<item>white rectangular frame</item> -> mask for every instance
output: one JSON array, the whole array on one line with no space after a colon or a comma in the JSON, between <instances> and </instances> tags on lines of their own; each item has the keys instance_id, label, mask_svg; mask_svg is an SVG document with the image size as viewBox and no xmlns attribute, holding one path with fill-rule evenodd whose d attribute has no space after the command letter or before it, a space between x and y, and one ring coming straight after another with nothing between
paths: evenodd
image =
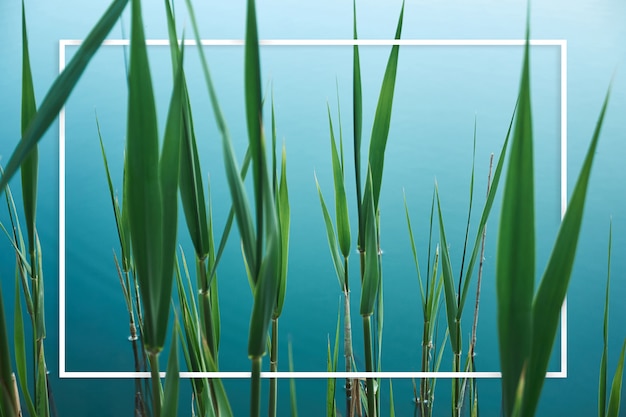
<instances>
[{"instance_id":1,"label":"white rectangular frame","mask_svg":"<svg viewBox=\"0 0 626 417\"><path fill-rule=\"evenodd\" d=\"M65 107L59 112L59 378L113 379L150 378L150 372L66 372L65 349L65 228ZM393 40L260 40L260 46L388 46L396 45L409 46L523 46L526 40L413 40L409 39ZM261 378L268 378L375 378L501 378L501 372L319 372L261 372ZM560 111L561 115L560 160L560 183L561 219L563 219L567 205L567 40L530 40L530 46L560 46L560 78L561 84ZM546 378L567 378L567 298L566 296L561 309L561 370L556 372L547 372ZM242 379L251 377L251 372L215 372L211 373L191 372L180 372L180 378L203 378ZM81 46L82 40L59 40L59 74L64 70L66 63L66 46ZM244 40L201 40L201 46L244 46ZM129 40L105 40L102 46L129 46ZM147 46L169 46L169 40L146 40ZM186 40L185 45L195 46L196 42L192 40ZM166 372L161 372L162 378Z\"/></svg>"}]
</instances>

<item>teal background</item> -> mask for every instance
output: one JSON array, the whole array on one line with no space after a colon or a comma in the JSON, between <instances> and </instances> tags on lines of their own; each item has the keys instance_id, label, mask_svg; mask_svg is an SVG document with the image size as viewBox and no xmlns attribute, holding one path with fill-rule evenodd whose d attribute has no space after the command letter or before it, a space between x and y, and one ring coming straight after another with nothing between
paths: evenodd
<instances>
[{"instance_id":1,"label":"teal background","mask_svg":"<svg viewBox=\"0 0 626 417\"><path fill-rule=\"evenodd\" d=\"M474 229L482 206L490 152L499 153L516 97L522 54L522 47L402 47L381 201L382 240L385 287L384 371L418 370L421 323L417 286L402 205L402 188L406 190L421 262L425 265L428 219L434 178L438 179L454 268L458 271L467 207L474 116L478 124ZM596 409L609 217L613 219L613 243L610 369L614 366L624 335L624 253L626 230L624 183L626 84L623 76L626 5L616 1L533 2L531 9L531 38L568 40L568 185L572 189L612 74L614 88L597 154L569 297L568 379L547 381L538 415L591 415ZM286 143L292 208L292 233L288 290L281 325L280 356L286 358L288 334L293 341L296 371L325 371L327 334L334 334L339 293L328 251L313 175L315 171L328 201L332 207L332 186L326 105L328 101L336 125L336 81L339 86L349 185L354 183L351 146L351 47L262 47L263 81L272 80L276 105L279 141ZM114 178L119 189L126 113L123 48L107 46L96 55L67 104L66 153L67 254L67 371L131 371L133 365L124 306L110 251L118 246L95 129L94 110L98 113ZM48 334L46 347L55 401L61 415L119 416L132 412L132 380L60 380L58 374L58 126L55 122L41 143L38 227L43 246ZM538 273L544 268L559 223L559 47L532 47L532 69L535 146ZM428 2L408 1L405 13L403 39L521 39L524 34L526 4L518 1ZM108 4L99 0L87 3L65 0L52 3L27 1L31 57L38 103L58 72L58 39L83 39ZM352 2L310 2L262 1L257 4L261 39L349 39L352 34ZM244 371L249 369L246 345L251 298L236 237L231 239L219 272L223 331L220 361L222 370ZM6 162L19 137L19 110L21 69L20 4L16 1L0 5L1 52L0 163ZM222 151L206 95L195 48L189 48L186 63L204 173L210 175L216 230L221 230L231 200L223 176ZM242 47L208 47L206 51L238 155L242 157L246 142L243 103ZM479 370L496 371L499 366L495 320L494 256L499 206L497 202L489 224L477 353ZM245 4L197 2L196 7L203 38L243 39ZM392 38L401 2L365 2L357 4L359 36L364 39ZM364 135L367 139L389 47L363 47L362 54L364 101ZM171 83L169 56L165 47L149 48L162 131ZM300 416L324 414L325 380L297 380ZM146 37L164 39L168 35L161 2L143 2ZM7 310L12 311L14 259L8 241L1 251L0 277ZM499 414L499 382L487 380L480 382L481 410L486 416ZM248 380L226 381L235 415L247 414ZM397 415L412 415L410 380L398 380L393 382ZM353 301L354 341L358 366L363 344L357 303ZM449 381L438 383L437 410L444 416L448 409ZM179 26L191 31L183 2L177 2ZM180 410L188 415L189 391L184 382ZM559 371L559 337L549 370ZM181 243L191 255L185 229L181 221ZM350 265L354 284L359 264L354 256ZM353 185L348 192L352 217L355 212ZM119 24L108 37L117 39L123 36ZM463 336L469 335L471 317L468 313ZM283 402L280 415L288 415L288 402ZM287 394L288 381L281 381L280 389ZM442 370L450 369L450 359L445 358ZM129 31L129 15L124 13L125 29ZM78 49L68 46L68 58ZM18 190L19 179L10 184Z\"/></svg>"}]
</instances>

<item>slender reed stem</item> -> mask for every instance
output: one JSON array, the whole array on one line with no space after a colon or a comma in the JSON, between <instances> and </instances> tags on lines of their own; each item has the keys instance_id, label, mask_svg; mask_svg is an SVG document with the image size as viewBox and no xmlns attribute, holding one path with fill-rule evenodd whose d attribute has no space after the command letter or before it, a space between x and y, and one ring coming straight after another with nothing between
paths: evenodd
<instances>
[{"instance_id":1,"label":"slender reed stem","mask_svg":"<svg viewBox=\"0 0 626 417\"><path fill-rule=\"evenodd\" d=\"M270 372L277 372L278 350L278 318L272 318L271 324L272 324L271 344L270 361ZM276 417L277 393L277 379L273 377L270 381L269 408L268 417Z\"/></svg>"},{"instance_id":2,"label":"slender reed stem","mask_svg":"<svg viewBox=\"0 0 626 417\"><path fill-rule=\"evenodd\" d=\"M196 266L198 279L198 283L200 291L200 301L203 324L203 329L211 355L217 364L217 351L211 313L212 313L210 295L208 285L208 280L205 259L201 259L196 256Z\"/></svg>"},{"instance_id":3,"label":"slender reed stem","mask_svg":"<svg viewBox=\"0 0 626 417\"><path fill-rule=\"evenodd\" d=\"M250 417L260 417L261 389L261 380L260 376L262 364L262 357L251 357L252 364L251 379L251 387L250 410Z\"/></svg>"},{"instance_id":4,"label":"slender reed stem","mask_svg":"<svg viewBox=\"0 0 626 417\"><path fill-rule=\"evenodd\" d=\"M422 343L422 372L428 372L430 365L429 355L431 347L430 334L430 322L425 319L424 323ZM416 400L419 404L422 417L425 417L431 413L429 412L430 406L430 397L429 378L422 378L420 381L420 398Z\"/></svg>"},{"instance_id":5,"label":"slender reed stem","mask_svg":"<svg viewBox=\"0 0 626 417\"><path fill-rule=\"evenodd\" d=\"M152 385L152 393L153 413L154 417L160 417L161 413L161 390L159 369L158 360L158 353L150 352L149 351L148 356L150 364Z\"/></svg>"},{"instance_id":6,"label":"slender reed stem","mask_svg":"<svg viewBox=\"0 0 626 417\"><path fill-rule=\"evenodd\" d=\"M346 372L351 372L353 355L352 350L352 335L351 326L350 303L349 278L348 277L348 258L344 257L345 284L344 287L344 345L345 367ZM352 408L353 386L353 382L351 378L346 378L346 415L349 416Z\"/></svg>"},{"instance_id":7,"label":"slender reed stem","mask_svg":"<svg viewBox=\"0 0 626 417\"><path fill-rule=\"evenodd\" d=\"M364 338L365 350L366 372L373 372L372 338L371 331L371 316L363 316L363 322ZM376 417L376 396L374 386L374 378L369 377L366 379L368 410L368 417Z\"/></svg>"}]
</instances>

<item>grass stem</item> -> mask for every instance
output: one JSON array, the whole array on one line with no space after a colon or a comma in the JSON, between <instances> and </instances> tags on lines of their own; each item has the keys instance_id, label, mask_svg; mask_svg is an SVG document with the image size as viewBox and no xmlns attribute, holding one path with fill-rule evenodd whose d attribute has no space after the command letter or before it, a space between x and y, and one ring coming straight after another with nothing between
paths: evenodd
<instances>
[{"instance_id":1,"label":"grass stem","mask_svg":"<svg viewBox=\"0 0 626 417\"><path fill-rule=\"evenodd\" d=\"M260 417L261 389L261 380L260 376L262 364L262 357L252 357L251 386L250 409L250 417Z\"/></svg>"},{"instance_id":2,"label":"grass stem","mask_svg":"<svg viewBox=\"0 0 626 417\"><path fill-rule=\"evenodd\" d=\"M363 316L363 321L364 339L365 349L366 371L369 372L373 372L372 338L371 331L371 316ZM376 417L376 412L377 408L376 403L376 396L374 384L374 379L369 376L366 380L368 411L368 417Z\"/></svg>"},{"instance_id":3,"label":"grass stem","mask_svg":"<svg viewBox=\"0 0 626 417\"><path fill-rule=\"evenodd\" d=\"M159 369L158 360L158 353L153 352L149 352L148 356L150 364L152 385L152 389L153 417L160 417L161 413L161 389Z\"/></svg>"},{"instance_id":4,"label":"grass stem","mask_svg":"<svg viewBox=\"0 0 626 417\"><path fill-rule=\"evenodd\" d=\"M277 372L278 370L277 364L278 360L278 318L272 318L271 323L272 327L271 334L271 341L270 364L270 372ZM276 417L277 393L277 379L273 377L270 381L269 408L268 417Z\"/></svg>"}]
</instances>

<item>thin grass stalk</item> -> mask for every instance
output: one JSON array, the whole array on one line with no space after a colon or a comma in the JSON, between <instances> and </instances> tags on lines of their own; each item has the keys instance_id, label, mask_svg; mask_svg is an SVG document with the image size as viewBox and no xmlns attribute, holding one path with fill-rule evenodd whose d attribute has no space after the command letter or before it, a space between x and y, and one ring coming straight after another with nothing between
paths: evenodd
<instances>
[{"instance_id":1,"label":"thin grass stalk","mask_svg":"<svg viewBox=\"0 0 626 417\"><path fill-rule=\"evenodd\" d=\"M278 370L278 318L273 317L271 321L271 338L270 361L270 372L277 372ZM271 378L269 382L270 386L268 412L268 416L272 417L276 416L277 408L277 378Z\"/></svg>"},{"instance_id":2,"label":"thin grass stalk","mask_svg":"<svg viewBox=\"0 0 626 417\"><path fill-rule=\"evenodd\" d=\"M344 256L344 271L345 275L344 296L344 346L345 368L345 372L351 372L351 364L353 359L352 344L352 333L350 308L350 298L348 266L348 258ZM346 413L349 413L352 407L353 397L353 380L350 378L346 378Z\"/></svg>"},{"instance_id":3,"label":"thin grass stalk","mask_svg":"<svg viewBox=\"0 0 626 417\"><path fill-rule=\"evenodd\" d=\"M152 385L152 411L154 417L161 417L161 387L159 369L158 357L158 353L153 352L149 352L148 355L150 366L151 377Z\"/></svg>"},{"instance_id":4,"label":"thin grass stalk","mask_svg":"<svg viewBox=\"0 0 626 417\"><path fill-rule=\"evenodd\" d=\"M363 317L363 326L365 345L365 354L366 370L368 373L374 371L373 362L372 342L371 327L371 316L369 315ZM366 380L367 391L368 417L376 417L377 406L376 401L375 388L374 384L375 382L374 378L368 377Z\"/></svg>"},{"instance_id":5,"label":"thin grass stalk","mask_svg":"<svg viewBox=\"0 0 626 417\"><path fill-rule=\"evenodd\" d=\"M252 363L251 376L251 387L250 410L250 416L260 416L261 404L261 380L260 376L262 361L262 357L255 357L250 359Z\"/></svg>"}]
</instances>

